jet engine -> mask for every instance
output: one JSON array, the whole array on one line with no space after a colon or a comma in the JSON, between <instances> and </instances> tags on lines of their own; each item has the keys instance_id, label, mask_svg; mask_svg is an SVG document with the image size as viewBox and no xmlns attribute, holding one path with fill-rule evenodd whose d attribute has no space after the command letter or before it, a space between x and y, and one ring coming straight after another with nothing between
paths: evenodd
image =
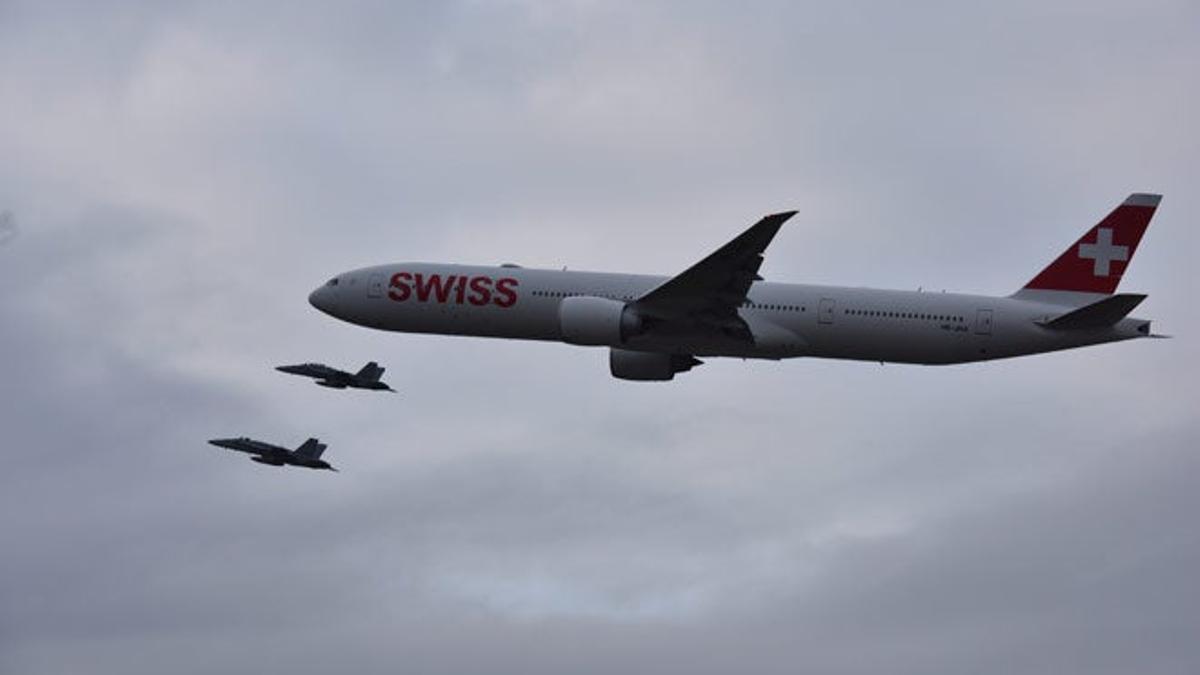
<instances>
[{"instance_id":1,"label":"jet engine","mask_svg":"<svg viewBox=\"0 0 1200 675\"><path fill-rule=\"evenodd\" d=\"M634 351L612 348L610 352L610 370L612 375L619 379L638 381L671 381L676 373L685 372L703 362L688 354L672 354Z\"/></svg>"},{"instance_id":2,"label":"jet engine","mask_svg":"<svg viewBox=\"0 0 1200 675\"><path fill-rule=\"evenodd\" d=\"M558 313L562 339L566 342L579 345L598 346L606 345L613 346L622 344L630 337L642 330L642 319L633 308L622 302L604 298L588 296L574 296L565 298L560 302Z\"/></svg>"}]
</instances>

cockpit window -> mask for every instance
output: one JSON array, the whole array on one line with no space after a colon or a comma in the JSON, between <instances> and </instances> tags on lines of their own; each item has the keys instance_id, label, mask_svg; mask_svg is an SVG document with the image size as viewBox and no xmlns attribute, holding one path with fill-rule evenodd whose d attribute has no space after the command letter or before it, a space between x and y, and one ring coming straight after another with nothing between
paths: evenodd
<instances>
[{"instance_id":1,"label":"cockpit window","mask_svg":"<svg viewBox=\"0 0 1200 675\"><path fill-rule=\"evenodd\" d=\"M327 286L332 286L330 287L336 286L338 285L339 279L337 278L333 278L327 282Z\"/></svg>"}]
</instances>

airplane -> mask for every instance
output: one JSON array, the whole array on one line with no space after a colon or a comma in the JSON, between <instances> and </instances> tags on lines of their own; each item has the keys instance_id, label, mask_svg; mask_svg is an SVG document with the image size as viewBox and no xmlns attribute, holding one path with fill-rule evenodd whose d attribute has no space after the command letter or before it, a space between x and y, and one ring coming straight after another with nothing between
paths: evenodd
<instances>
[{"instance_id":1,"label":"airplane","mask_svg":"<svg viewBox=\"0 0 1200 675\"><path fill-rule=\"evenodd\" d=\"M321 443L315 438L310 438L294 450L243 437L225 439L214 439L207 442L212 445L251 454L250 460L263 464L274 466L294 465L313 469L338 470L320 458L327 446Z\"/></svg>"},{"instance_id":2,"label":"airplane","mask_svg":"<svg viewBox=\"0 0 1200 675\"><path fill-rule=\"evenodd\" d=\"M296 365L278 366L276 370L286 373L314 378L319 386L341 389L350 388L390 391L396 391L379 379L386 370L373 361L368 363L356 373L352 373L332 368L323 364L315 363L308 363Z\"/></svg>"},{"instance_id":3,"label":"airplane","mask_svg":"<svg viewBox=\"0 0 1200 675\"><path fill-rule=\"evenodd\" d=\"M764 282L758 273L767 246L795 210L768 215L722 247L674 277L523 268L512 263L494 267L422 263L400 263L367 267L340 274L312 292L308 300L318 310L349 323L389 331L567 342L573 345L608 347L610 372L616 379L663 382L702 363L701 356L770 359L809 357L934 365L968 363L1028 355L1144 337L1164 337L1150 333L1150 321L1127 316L1147 295L1114 292L1161 200L1161 195L1134 193L1018 290L1007 297Z\"/></svg>"}]
</instances>

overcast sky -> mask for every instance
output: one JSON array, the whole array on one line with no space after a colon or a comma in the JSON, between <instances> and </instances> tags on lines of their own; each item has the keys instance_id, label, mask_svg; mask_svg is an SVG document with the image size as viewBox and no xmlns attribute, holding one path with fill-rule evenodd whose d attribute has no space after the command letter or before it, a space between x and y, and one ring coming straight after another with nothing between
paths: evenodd
<instances>
[{"instance_id":1,"label":"overcast sky","mask_svg":"<svg viewBox=\"0 0 1200 675\"><path fill-rule=\"evenodd\" d=\"M0 673L730 673L1194 673L1200 670L1200 489L1200 356L1194 256L1200 251L1200 6L1190 0L969 3L447 2L428 3L0 2L0 213L0 381ZM770 249L761 273L772 280L1009 294L1132 191L1164 192L1165 200L1121 287L1151 296L1137 311L1175 339L1131 342L1008 361L941 368L804 360L779 363L714 360L666 385L611 380L604 352L560 345L386 334L334 321L306 305L308 291L338 271L407 259L675 274L771 210L798 209ZM237 434L293 445L319 435L341 473L270 469L204 442ZM378 359L401 395L330 391L272 371L274 364L312 360L353 368Z\"/></svg>"}]
</instances>

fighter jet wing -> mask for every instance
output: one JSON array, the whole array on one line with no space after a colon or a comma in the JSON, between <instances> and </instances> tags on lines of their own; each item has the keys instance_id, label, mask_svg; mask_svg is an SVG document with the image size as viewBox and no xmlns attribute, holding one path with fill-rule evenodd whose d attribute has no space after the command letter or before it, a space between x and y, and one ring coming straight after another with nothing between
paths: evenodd
<instances>
[{"instance_id":1,"label":"fighter jet wing","mask_svg":"<svg viewBox=\"0 0 1200 675\"><path fill-rule=\"evenodd\" d=\"M306 363L294 365L278 366L276 370L290 374L298 375L315 378L326 378L349 377L349 373L331 368L323 364L317 363Z\"/></svg>"},{"instance_id":2,"label":"fighter jet wing","mask_svg":"<svg viewBox=\"0 0 1200 675\"><path fill-rule=\"evenodd\" d=\"M728 334L745 339L752 339L749 328L738 314L738 308L743 305L751 285L762 278L757 273L763 261L763 253L783 224L797 212L787 211L766 216L737 237L680 274L668 280L635 301L633 305L641 314L664 320L692 319L719 329Z\"/></svg>"}]
</instances>

